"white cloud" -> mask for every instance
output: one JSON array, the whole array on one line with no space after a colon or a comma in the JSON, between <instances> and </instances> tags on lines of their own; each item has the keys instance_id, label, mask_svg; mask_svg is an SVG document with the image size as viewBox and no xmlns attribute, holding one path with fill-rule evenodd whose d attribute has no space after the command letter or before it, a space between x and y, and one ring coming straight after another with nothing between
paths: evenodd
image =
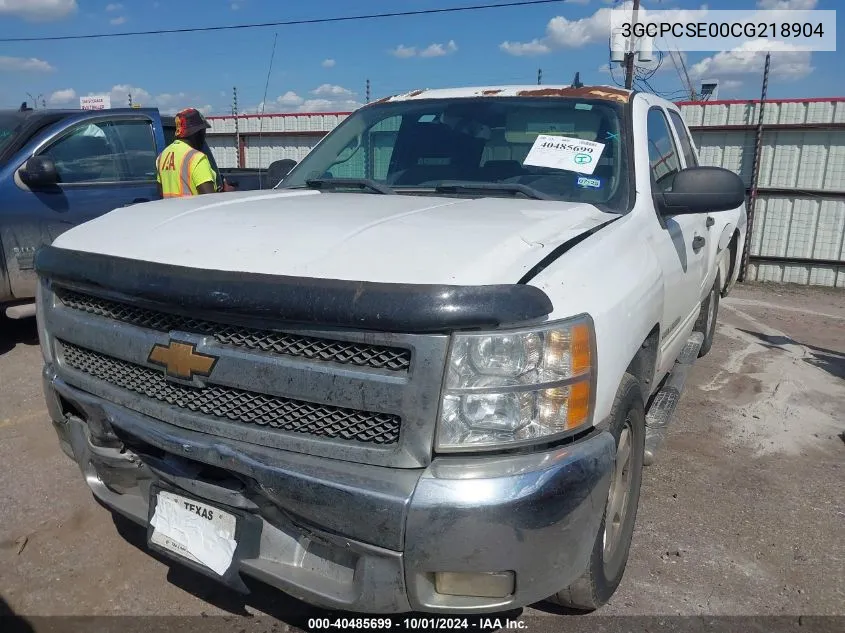
<instances>
[{"instance_id":1,"label":"white cloud","mask_svg":"<svg viewBox=\"0 0 845 633\"><path fill-rule=\"evenodd\" d=\"M525 42L504 41L500 45L501 50L511 55L520 56L543 55L558 49L576 49L592 44L607 44L610 36L611 18L614 11L621 9L631 10L633 3L629 0L610 7L602 7L590 16L572 21L562 16L553 17L547 24L544 36ZM684 23L699 19L708 11L704 8L699 10L669 9L661 10L661 17L668 21ZM640 13L647 16L647 11L643 8Z\"/></svg>"},{"instance_id":2,"label":"white cloud","mask_svg":"<svg viewBox=\"0 0 845 633\"><path fill-rule=\"evenodd\" d=\"M395 57L402 59L414 57L429 58L445 56L456 52L458 48L454 40L449 40L447 44L437 43L433 43L424 48L410 47L401 44L394 48L388 52Z\"/></svg>"},{"instance_id":3,"label":"white cloud","mask_svg":"<svg viewBox=\"0 0 845 633\"><path fill-rule=\"evenodd\" d=\"M302 105L304 103L305 99L293 91L288 91L276 99L274 103L286 107L294 107Z\"/></svg>"},{"instance_id":4,"label":"white cloud","mask_svg":"<svg viewBox=\"0 0 845 633\"><path fill-rule=\"evenodd\" d=\"M339 112L346 112L358 109L363 104L356 99L357 94L353 91L339 85L324 84L311 91L311 95L317 98L307 99L297 107L300 112L324 112L328 111Z\"/></svg>"},{"instance_id":5,"label":"white cloud","mask_svg":"<svg viewBox=\"0 0 845 633\"><path fill-rule=\"evenodd\" d=\"M19 72L42 73L55 72L55 68L47 62L36 58L24 58L18 57L0 56L0 71L7 72Z\"/></svg>"},{"instance_id":6,"label":"white cloud","mask_svg":"<svg viewBox=\"0 0 845 633\"><path fill-rule=\"evenodd\" d=\"M119 3L111 3L106 6L105 9L106 12L115 12L119 11L123 9L123 5Z\"/></svg>"},{"instance_id":7,"label":"white cloud","mask_svg":"<svg viewBox=\"0 0 845 633\"><path fill-rule=\"evenodd\" d=\"M114 18L110 20L110 24L115 26L124 24L127 20L127 18L123 16L119 16L121 17Z\"/></svg>"},{"instance_id":8,"label":"white cloud","mask_svg":"<svg viewBox=\"0 0 845 633\"><path fill-rule=\"evenodd\" d=\"M757 6L764 10L811 10L815 8L817 4L817 0L757 0Z\"/></svg>"},{"instance_id":9,"label":"white cloud","mask_svg":"<svg viewBox=\"0 0 845 633\"><path fill-rule=\"evenodd\" d=\"M344 87L327 83L319 86L309 92L310 97L304 97L293 91L289 91L273 100L268 102L263 109L265 113L298 111L296 112L346 112L354 110L364 105L356 99L356 93ZM257 107L244 110L244 113L261 113L263 104L259 103Z\"/></svg>"},{"instance_id":10,"label":"white cloud","mask_svg":"<svg viewBox=\"0 0 845 633\"><path fill-rule=\"evenodd\" d=\"M753 74L761 76L764 68L767 42L760 40L751 40L731 51L723 51L699 61L690 68L690 76L699 79L731 77ZM811 65L811 52L797 49L793 51L771 52L770 75L772 79L795 80L809 75L814 69Z\"/></svg>"},{"instance_id":11,"label":"white cloud","mask_svg":"<svg viewBox=\"0 0 845 633\"><path fill-rule=\"evenodd\" d=\"M337 62L333 59L326 59L321 62L322 67L327 68L331 68L335 66Z\"/></svg>"},{"instance_id":12,"label":"white cloud","mask_svg":"<svg viewBox=\"0 0 845 633\"><path fill-rule=\"evenodd\" d=\"M590 16L575 20L570 20L561 16L554 17L547 23L545 36L526 42L516 42L506 41L500 44L500 49L509 54L517 56L525 56L546 54L557 48L579 48L589 44L607 41L610 33L610 19L613 9L605 7L599 9ZM628 6L630 2L624 2L622 6Z\"/></svg>"},{"instance_id":13,"label":"white cloud","mask_svg":"<svg viewBox=\"0 0 845 633\"><path fill-rule=\"evenodd\" d=\"M522 43L506 41L500 44L500 49L509 54L515 56L531 56L547 54L551 51L550 47L536 38L530 42Z\"/></svg>"},{"instance_id":14,"label":"white cloud","mask_svg":"<svg viewBox=\"0 0 845 633\"><path fill-rule=\"evenodd\" d=\"M0 15L10 15L33 21L49 21L63 19L78 11L77 0L0 0Z\"/></svg>"},{"instance_id":15,"label":"white cloud","mask_svg":"<svg viewBox=\"0 0 845 633\"><path fill-rule=\"evenodd\" d=\"M326 83L311 91L311 94L320 97L326 97L335 99L340 98L347 98L355 95L353 92L341 86L328 84Z\"/></svg>"},{"instance_id":16,"label":"white cloud","mask_svg":"<svg viewBox=\"0 0 845 633\"><path fill-rule=\"evenodd\" d=\"M390 54L398 58L408 58L413 57L417 55L417 49L414 47L407 47L401 44L396 47L396 48L391 50Z\"/></svg>"},{"instance_id":17,"label":"white cloud","mask_svg":"<svg viewBox=\"0 0 845 633\"><path fill-rule=\"evenodd\" d=\"M144 88L127 84L119 84L114 86L109 90L104 90L88 93L89 96L106 94L110 95L112 107L129 107L129 96L131 93L133 103L145 107L157 107L164 114L173 114L186 107L194 107L204 112L206 110L211 111L212 105L197 105L202 103L200 96L183 92L175 93L162 93L154 95ZM57 95L75 93L72 89L68 89L55 92L51 100Z\"/></svg>"},{"instance_id":18,"label":"white cloud","mask_svg":"<svg viewBox=\"0 0 845 633\"><path fill-rule=\"evenodd\" d=\"M451 40L445 45L438 43L433 43L419 53L419 56L424 58L445 56L455 52L459 49L453 39Z\"/></svg>"},{"instance_id":19,"label":"white cloud","mask_svg":"<svg viewBox=\"0 0 845 633\"><path fill-rule=\"evenodd\" d=\"M58 90L54 92L49 96L48 101L51 105L64 105L72 103L77 100L77 94L75 90L69 87L68 89Z\"/></svg>"}]
</instances>

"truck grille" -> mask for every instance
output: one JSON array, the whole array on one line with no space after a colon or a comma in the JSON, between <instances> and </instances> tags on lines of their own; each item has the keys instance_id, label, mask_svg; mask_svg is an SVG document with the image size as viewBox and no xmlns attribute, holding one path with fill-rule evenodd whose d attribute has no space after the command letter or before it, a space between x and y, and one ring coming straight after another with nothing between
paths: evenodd
<instances>
[{"instance_id":1,"label":"truck grille","mask_svg":"<svg viewBox=\"0 0 845 633\"><path fill-rule=\"evenodd\" d=\"M245 348L266 353L285 355L313 360L402 372L407 372L410 366L411 356L410 350L326 339L231 325L143 308L57 287L56 294L64 305L72 309L142 327L165 332L176 330L213 336L221 345Z\"/></svg>"},{"instance_id":2,"label":"truck grille","mask_svg":"<svg viewBox=\"0 0 845 633\"><path fill-rule=\"evenodd\" d=\"M380 445L393 444L399 440L400 416L317 404L216 385L200 388L171 383L165 378L164 373L127 362L59 340L65 364L79 371L117 387L135 392L178 408L240 423L274 428L279 430Z\"/></svg>"}]
</instances>

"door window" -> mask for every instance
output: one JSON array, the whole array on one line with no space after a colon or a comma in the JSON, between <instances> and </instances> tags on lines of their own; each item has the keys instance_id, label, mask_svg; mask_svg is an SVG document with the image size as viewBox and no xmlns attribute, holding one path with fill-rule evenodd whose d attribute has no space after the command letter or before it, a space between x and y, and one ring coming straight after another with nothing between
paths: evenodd
<instances>
[{"instance_id":1,"label":"door window","mask_svg":"<svg viewBox=\"0 0 845 633\"><path fill-rule=\"evenodd\" d=\"M686 167L696 167L699 163L686 127L682 118L677 112L670 110L669 113L678 136L682 151L684 155Z\"/></svg>"},{"instance_id":2,"label":"door window","mask_svg":"<svg viewBox=\"0 0 845 633\"><path fill-rule=\"evenodd\" d=\"M117 182L133 182L154 180L156 151L151 122L147 120L137 120L88 122L78 125L40 154L52 158L55 163L60 183L67 184Z\"/></svg>"},{"instance_id":3,"label":"door window","mask_svg":"<svg viewBox=\"0 0 845 633\"><path fill-rule=\"evenodd\" d=\"M667 119L660 109L654 108L649 111L647 121L647 131L649 154L649 161L651 173L656 190L662 192L671 190L675 175L681 170L679 156L672 137Z\"/></svg>"},{"instance_id":4,"label":"door window","mask_svg":"<svg viewBox=\"0 0 845 633\"><path fill-rule=\"evenodd\" d=\"M111 122L110 127L122 148L126 162L125 171L121 180L144 181L156 180L156 147L150 120L126 120Z\"/></svg>"}]
</instances>

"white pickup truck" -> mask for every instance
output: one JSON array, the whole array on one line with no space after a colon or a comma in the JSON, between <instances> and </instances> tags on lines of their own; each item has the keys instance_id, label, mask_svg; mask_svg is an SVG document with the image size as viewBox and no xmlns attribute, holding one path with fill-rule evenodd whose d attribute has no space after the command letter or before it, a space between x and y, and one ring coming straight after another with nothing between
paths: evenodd
<instances>
[{"instance_id":1,"label":"white pickup truck","mask_svg":"<svg viewBox=\"0 0 845 633\"><path fill-rule=\"evenodd\" d=\"M606 86L493 87L416 91L364 106L331 132L270 192L227 193L124 207L68 231L37 253L38 316L47 403L63 450L79 464L88 485L101 503L147 527L149 547L243 592L244 574L320 607L368 613L436 612L461 615L508 610L546 599L577 609L595 610L612 596L624 574L638 505L642 468L653 459L692 363L712 346L719 302L736 281L746 232L745 188L733 172L698 165L697 152L676 106L655 96Z\"/></svg>"}]
</instances>

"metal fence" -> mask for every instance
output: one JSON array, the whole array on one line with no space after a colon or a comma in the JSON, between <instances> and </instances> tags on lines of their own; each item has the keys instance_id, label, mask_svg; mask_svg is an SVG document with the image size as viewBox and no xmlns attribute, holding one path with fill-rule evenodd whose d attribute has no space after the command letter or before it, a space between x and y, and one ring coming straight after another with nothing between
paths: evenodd
<instances>
[{"instance_id":1,"label":"metal fence","mask_svg":"<svg viewBox=\"0 0 845 633\"><path fill-rule=\"evenodd\" d=\"M841 287L845 287L845 97L836 98L768 100L765 107L754 219L750 247L750 258L744 279ZM265 168L276 159L289 158L299 161L349 113L293 113L289 114L243 115L235 117L210 117L209 145L221 167ZM760 101L679 102L683 116L690 127L703 164L726 167L740 174L751 192L756 132L760 109Z\"/></svg>"},{"instance_id":2,"label":"metal fence","mask_svg":"<svg viewBox=\"0 0 845 633\"><path fill-rule=\"evenodd\" d=\"M751 280L845 287L845 97L840 98L768 100L764 112L761 149L757 180L757 195L746 279ZM756 130L760 109L760 101L717 101L709 103L687 102L678 104L690 128L704 164L725 167L740 175L751 191Z\"/></svg>"}]
</instances>

